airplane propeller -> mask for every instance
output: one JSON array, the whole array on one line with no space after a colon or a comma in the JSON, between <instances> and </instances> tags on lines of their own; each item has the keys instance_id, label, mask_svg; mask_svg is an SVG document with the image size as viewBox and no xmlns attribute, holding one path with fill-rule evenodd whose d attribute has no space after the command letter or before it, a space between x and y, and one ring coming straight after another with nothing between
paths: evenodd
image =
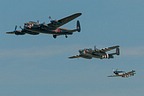
<instances>
[{"instance_id":1,"label":"airplane propeller","mask_svg":"<svg viewBox=\"0 0 144 96\"><path fill-rule=\"evenodd\" d=\"M96 50L96 46L94 46L94 50Z\"/></svg>"},{"instance_id":2,"label":"airplane propeller","mask_svg":"<svg viewBox=\"0 0 144 96\"><path fill-rule=\"evenodd\" d=\"M120 70L117 68L118 69L113 69L113 72L116 71Z\"/></svg>"},{"instance_id":3,"label":"airplane propeller","mask_svg":"<svg viewBox=\"0 0 144 96\"><path fill-rule=\"evenodd\" d=\"M41 28L44 28L48 26L44 21L43 23L39 24L40 29Z\"/></svg>"},{"instance_id":4,"label":"airplane propeller","mask_svg":"<svg viewBox=\"0 0 144 96\"><path fill-rule=\"evenodd\" d=\"M23 30L23 29L20 25L19 28Z\"/></svg>"},{"instance_id":5,"label":"airplane propeller","mask_svg":"<svg viewBox=\"0 0 144 96\"><path fill-rule=\"evenodd\" d=\"M97 51L98 49L95 45L94 47L94 51Z\"/></svg>"},{"instance_id":6,"label":"airplane propeller","mask_svg":"<svg viewBox=\"0 0 144 96\"><path fill-rule=\"evenodd\" d=\"M17 30L17 26L16 24L14 31L16 31Z\"/></svg>"},{"instance_id":7,"label":"airplane propeller","mask_svg":"<svg viewBox=\"0 0 144 96\"><path fill-rule=\"evenodd\" d=\"M37 21L38 25L40 22L38 19Z\"/></svg>"},{"instance_id":8,"label":"airplane propeller","mask_svg":"<svg viewBox=\"0 0 144 96\"><path fill-rule=\"evenodd\" d=\"M51 22L52 18L52 17L50 16L48 17Z\"/></svg>"}]
</instances>

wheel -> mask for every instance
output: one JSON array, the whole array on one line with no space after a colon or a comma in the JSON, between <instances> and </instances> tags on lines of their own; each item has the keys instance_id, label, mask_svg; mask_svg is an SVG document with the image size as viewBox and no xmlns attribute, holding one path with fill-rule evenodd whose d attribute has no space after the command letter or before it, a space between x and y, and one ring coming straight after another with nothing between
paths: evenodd
<instances>
[{"instance_id":1,"label":"wheel","mask_svg":"<svg viewBox=\"0 0 144 96\"><path fill-rule=\"evenodd\" d=\"M53 38L56 38L57 36L58 35L53 35Z\"/></svg>"},{"instance_id":2,"label":"wheel","mask_svg":"<svg viewBox=\"0 0 144 96\"><path fill-rule=\"evenodd\" d=\"M69 38L67 37L69 36L65 35L66 38Z\"/></svg>"}]
</instances>

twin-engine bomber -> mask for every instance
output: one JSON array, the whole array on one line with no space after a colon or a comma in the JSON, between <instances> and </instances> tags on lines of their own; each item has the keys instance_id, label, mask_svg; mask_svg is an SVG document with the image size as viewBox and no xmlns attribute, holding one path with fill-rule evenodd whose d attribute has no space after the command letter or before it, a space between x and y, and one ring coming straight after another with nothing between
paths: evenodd
<instances>
[{"instance_id":1,"label":"twin-engine bomber","mask_svg":"<svg viewBox=\"0 0 144 96\"><path fill-rule=\"evenodd\" d=\"M81 57L87 59L92 59L94 57L95 58L104 59L109 58L107 59L114 58L114 55L120 55L120 51L119 46L113 46L111 47L100 49L96 49L98 48L94 47L94 50L90 48L89 49L85 49L79 50L79 55L77 55L69 57L71 59L76 58L80 58ZM109 54L105 52L113 50L116 49L116 52L112 53L109 53Z\"/></svg>"},{"instance_id":2,"label":"twin-engine bomber","mask_svg":"<svg viewBox=\"0 0 144 96\"><path fill-rule=\"evenodd\" d=\"M5 32L8 34L23 35L28 34L33 35L37 35L41 33L50 34L52 34L55 39L56 37L61 35L65 35L66 39L68 36L66 35L72 35L74 31L75 33L76 31L80 32L81 30L80 23L81 22L77 21L76 29L71 30L62 28L59 27L61 26L80 16L81 15L83 14L81 13L77 13L75 14L74 14L59 20L49 20L52 21L48 24L43 23L39 23L39 21L37 22L31 21L27 23L24 23L24 27L23 28L21 27L20 26L21 30L17 30L17 26L15 26L15 30L11 32Z\"/></svg>"}]
</instances>

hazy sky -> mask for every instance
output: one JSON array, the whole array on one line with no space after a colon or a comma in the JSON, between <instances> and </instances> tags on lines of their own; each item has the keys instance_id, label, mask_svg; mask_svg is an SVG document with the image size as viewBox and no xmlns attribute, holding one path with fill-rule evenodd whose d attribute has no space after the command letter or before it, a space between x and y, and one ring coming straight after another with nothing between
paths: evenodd
<instances>
[{"instance_id":1,"label":"hazy sky","mask_svg":"<svg viewBox=\"0 0 144 96\"><path fill-rule=\"evenodd\" d=\"M0 40L0 96L143 96L144 85L144 69L143 71L144 65L144 37L144 0L87 0L83 1L77 0L42 0L38 1L34 0L1 0L0 7L0 33L1 31ZM49 23L48 17L50 16L54 19L60 19L66 16L68 16L77 12L81 12L83 15L70 22L62 27L71 29L75 28L77 20L80 20L82 29L80 33L76 33L71 36L66 37L64 36L58 36L55 40L52 35L42 34L36 36L28 35L21 36L9 35L5 34L5 32L14 30L15 25L22 26L24 22L33 21L37 21ZM71 60L67 57L78 54L78 49L89 48L93 48L95 45L99 48L110 47L108 46L118 45L120 46L121 54L113 59L109 59L101 60L97 59L87 60L82 58L78 59L73 59ZM112 74L112 70L117 68L125 71L136 70L136 74L134 77L126 78L108 78L107 76Z\"/></svg>"}]
</instances>

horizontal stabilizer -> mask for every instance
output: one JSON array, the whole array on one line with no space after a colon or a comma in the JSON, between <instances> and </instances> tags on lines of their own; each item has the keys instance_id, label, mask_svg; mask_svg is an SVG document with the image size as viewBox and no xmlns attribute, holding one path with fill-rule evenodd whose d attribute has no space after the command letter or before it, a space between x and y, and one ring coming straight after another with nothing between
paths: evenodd
<instances>
[{"instance_id":1,"label":"horizontal stabilizer","mask_svg":"<svg viewBox=\"0 0 144 96\"><path fill-rule=\"evenodd\" d=\"M120 49L118 48L116 48L116 52L114 53L109 54L110 56L115 55L120 55Z\"/></svg>"}]
</instances>

